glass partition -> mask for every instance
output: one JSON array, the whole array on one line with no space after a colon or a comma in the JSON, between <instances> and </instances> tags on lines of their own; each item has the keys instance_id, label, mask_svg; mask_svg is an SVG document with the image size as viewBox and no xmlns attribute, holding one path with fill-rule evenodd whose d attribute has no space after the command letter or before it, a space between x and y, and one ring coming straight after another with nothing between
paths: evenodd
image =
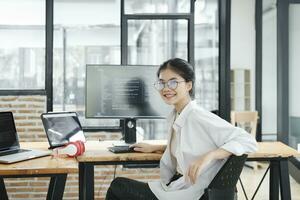
<instances>
[{"instance_id":1,"label":"glass partition","mask_svg":"<svg viewBox=\"0 0 300 200\"><path fill-rule=\"evenodd\" d=\"M179 57L187 60L187 35L188 25L187 20L128 20L128 64L158 65L167 60L174 57Z\"/></svg>"},{"instance_id":2,"label":"glass partition","mask_svg":"<svg viewBox=\"0 0 300 200\"><path fill-rule=\"evenodd\" d=\"M25 89L45 89L45 0L29 0L25 1L21 0L11 0L9 1L0 1L0 81L0 89L9 90L14 89L18 90Z\"/></svg>"},{"instance_id":3,"label":"glass partition","mask_svg":"<svg viewBox=\"0 0 300 200\"><path fill-rule=\"evenodd\" d=\"M196 75L195 92L195 98L199 104L208 110L218 110L219 106L219 63L218 61L219 57L219 42L218 1L216 0L207 1L203 0L199 0L195 2L195 45L194 49L195 53L195 71Z\"/></svg>"},{"instance_id":4,"label":"glass partition","mask_svg":"<svg viewBox=\"0 0 300 200\"><path fill-rule=\"evenodd\" d=\"M300 146L300 103L299 105L300 99L300 92L299 94L300 86L300 81L299 77L300 73L300 67L299 69L300 60L299 56L300 48L299 43L300 45L300 24L299 20L300 14L300 4L290 4L289 13L289 145L297 150L298 143Z\"/></svg>"},{"instance_id":5,"label":"glass partition","mask_svg":"<svg viewBox=\"0 0 300 200\"><path fill-rule=\"evenodd\" d=\"M119 124L114 120L86 120L84 116L85 110L84 103L85 89L84 91L86 64L120 64L120 0L110 1L90 1L54 0L54 37L53 60L53 111L59 111L63 110L72 111L76 111L79 115L82 122L83 126L102 125L108 126L111 125L115 126Z\"/></svg>"}]
</instances>

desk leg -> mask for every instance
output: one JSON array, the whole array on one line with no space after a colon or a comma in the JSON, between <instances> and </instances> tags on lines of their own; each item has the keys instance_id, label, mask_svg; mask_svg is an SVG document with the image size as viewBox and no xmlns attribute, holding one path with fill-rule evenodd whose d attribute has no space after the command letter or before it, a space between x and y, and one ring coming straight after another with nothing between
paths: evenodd
<instances>
[{"instance_id":1,"label":"desk leg","mask_svg":"<svg viewBox=\"0 0 300 200\"><path fill-rule=\"evenodd\" d=\"M286 200L291 200L291 196L290 183L289 177L288 164L288 160L282 160L279 162L280 168L280 172L279 170L280 176L280 185L281 199Z\"/></svg>"},{"instance_id":2,"label":"desk leg","mask_svg":"<svg viewBox=\"0 0 300 200\"><path fill-rule=\"evenodd\" d=\"M270 163L270 183L269 199L272 200L279 200L279 162L276 160L271 160Z\"/></svg>"},{"instance_id":3,"label":"desk leg","mask_svg":"<svg viewBox=\"0 0 300 200\"><path fill-rule=\"evenodd\" d=\"M93 200L94 198L94 165L93 165L89 163L83 163L79 162L79 199L82 200Z\"/></svg>"},{"instance_id":4,"label":"desk leg","mask_svg":"<svg viewBox=\"0 0 300 200\"><path fill-rule=\"evenodd\" d=\"M8 197L5 185L4 180L3 178L0 178L0 199L3 200L8 200Z\"/></svg>"},{"instance_id":5,"label":"desk leg","mask_svg":"<svg viewBox=\"0 0 300 200\"><path fill-rule=\"evenodd\" d=\"M64 191L65 187L66 180L67 178L67 174L58 174L51 176L50 182L47 195L47 200L62 200L63 198Z\"/></svg>"}]
</instances>

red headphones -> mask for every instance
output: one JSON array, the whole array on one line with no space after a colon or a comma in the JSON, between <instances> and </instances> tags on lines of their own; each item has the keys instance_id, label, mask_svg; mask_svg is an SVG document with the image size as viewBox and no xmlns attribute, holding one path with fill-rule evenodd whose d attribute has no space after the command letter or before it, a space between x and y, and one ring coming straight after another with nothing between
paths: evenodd
<instances>
[{"instance_id":1,"label":"red headphones","mask_svg":"<svg viewBox=\"0 0 300 200\"><path fill-rule=\"evenodd\" d=\"M66 155L70 157L74 157L82 155L85 151L85 146L84 142L77 140L79 141L71 142L70 142L66 144L62 147L59 147L55 149L54 150L57 155Z\"/></svg>"}]
</instances>

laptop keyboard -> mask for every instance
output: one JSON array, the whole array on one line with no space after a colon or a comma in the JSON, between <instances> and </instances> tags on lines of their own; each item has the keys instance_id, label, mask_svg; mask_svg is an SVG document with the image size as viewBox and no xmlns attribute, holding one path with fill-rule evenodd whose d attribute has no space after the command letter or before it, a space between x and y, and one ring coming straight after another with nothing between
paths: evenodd
<instances>
[{"instance_id":1,"label":"laptop keyboard","mask_svg":"<svg viewBox=\"0 0 300 200\"><path fill-rule=\"evenodd\" d=\"M27 152L31 150L22 149L18 149L16 150L12 150L5 152L0 152L0 156L4 156L18 153Z\"/></svg>"},{"instance_id":2,"label":"laptop keyboard","mask_svg":"<svg viewBox=\"0 0 300 200\"><path fill-rule=\"evenodd\" d=\"M114 153L128 153L135 152L133 148L131 148L128 146L115 146L111 147L108 147L109 151L113 152Z\"/></svg>"}]
</instances>

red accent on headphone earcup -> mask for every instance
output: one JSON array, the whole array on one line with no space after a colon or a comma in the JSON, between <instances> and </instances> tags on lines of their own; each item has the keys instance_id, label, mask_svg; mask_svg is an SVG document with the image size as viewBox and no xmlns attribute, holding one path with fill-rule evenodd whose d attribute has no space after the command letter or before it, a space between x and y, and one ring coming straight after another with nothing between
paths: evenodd
<instances>
[{"instance_id":1,"label":"red accent on headphone earcup","mask_svg":"<svg viewBox=\"0 0 300 200\"><path fill-rule=\"evenodd\" d=\"M85 151L85 145L83 141L79 141L79 143L81 147L81 153L82 155Z\"/></svg>"},{"instance_id":2,"label":"red accent on headphone earcup","mask_svg":"<svg viewBox=\"0 0 300 200\"><path fill-rule=\"evenodd\" d=\"M82 154L82 146L80 142L78 141L76 141L76 143L78 147L78 152L76 156L78 156Z\"/></svg>"},{"instance_id":3,"label":"red accent on headphone earcup","mask_svg":"<svg viewBox=\"0 0 300 200\"><path fill-rule=\"evenodd\" d=\"M83 142L79 140L75 142L77 144L79 152L78 150L78 152L76 156L82 155L85 151L85 146Z\"/></svg>"}]
</instances>

